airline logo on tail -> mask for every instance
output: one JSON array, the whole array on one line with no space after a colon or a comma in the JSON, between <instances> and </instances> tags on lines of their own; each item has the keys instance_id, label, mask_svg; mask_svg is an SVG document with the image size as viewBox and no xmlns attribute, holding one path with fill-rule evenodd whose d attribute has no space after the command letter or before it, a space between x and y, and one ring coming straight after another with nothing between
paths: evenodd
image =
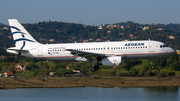
<instances>
[{"instance_id":1,"label":"airline logo on tail","mask_svg":"<svg viewBox=\"0 0 180 101\"><path fill-rule=\"evenodd\" d=\"M17 43L15 42L23 41L23 46L22 44L21 51L23 49L26 43L26 41L32 42L36 42L35 41L25 38L25 34L27 33L20 32L22 31L18 28L13 26L10 26L10 28L15 30L17 30L13 32L12 35L19 34L21 34L22 38L20 38L14 39L15 44Z\"/></svg>"}]
</instances>

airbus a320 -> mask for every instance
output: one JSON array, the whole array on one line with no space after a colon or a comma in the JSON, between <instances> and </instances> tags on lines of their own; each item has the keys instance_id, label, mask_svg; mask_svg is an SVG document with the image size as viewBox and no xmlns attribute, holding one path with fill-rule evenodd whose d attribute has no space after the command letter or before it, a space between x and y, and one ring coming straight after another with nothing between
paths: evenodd
<instances>
[{"instance_id":1,"label":"airbus a320","mask_svg":"<svg viewBox=\"0 0 180 101\"><path fill-rule=\"evenodd\" d=\"M36 58L47 60L60 61L67 61L65 62L71 61L92 62L92 66L89 70L93 72L99 69L99 65L110 66L118 66L122 64L124 60L133 59L151 59L165 57L169 56L175 53L174 49L173 49L169 47L164 43L159 41L146 40L138 41L122 41L106 42L102 42L80 43L74 43L52 44L42 44L36 41L20 23L15 19L8 19L13 38L15 43L15 47L11 47L7 49L7 52L27 57Z\"/></svg>"}]
</instances>

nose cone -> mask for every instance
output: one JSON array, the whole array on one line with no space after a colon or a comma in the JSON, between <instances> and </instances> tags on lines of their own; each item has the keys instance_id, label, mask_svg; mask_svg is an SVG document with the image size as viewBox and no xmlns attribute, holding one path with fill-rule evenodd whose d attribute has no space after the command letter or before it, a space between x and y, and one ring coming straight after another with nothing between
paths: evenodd
<instances>
[{"instance_id":1,"label":"nose cone","mask_svg":"<svg viewBox=\"0 0 180 101\"><path fill-rule=\"evenodd\" d=\"M170 48L169 51L170 54L174 54L175 52L176 51L172 48Z\"/></svg>"}]
</instances>

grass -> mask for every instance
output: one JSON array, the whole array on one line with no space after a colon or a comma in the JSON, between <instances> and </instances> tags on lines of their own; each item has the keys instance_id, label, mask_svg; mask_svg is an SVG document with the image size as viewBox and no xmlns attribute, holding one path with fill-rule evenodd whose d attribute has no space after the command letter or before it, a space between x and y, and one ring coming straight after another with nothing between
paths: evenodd
<instances>
[{"instance_id":1,"label":"grass","mask_svg":"<svg viewBox=\"0 0 180 101\"><path fill-rule=\"evenodd\" d=\"M87 77L52 77L49 76L45 77L27 77L9 78L0 78L0 85L4 85L0 87L2 89L6 89L25 88L60 88L79 87L83 87L87 86L96 87L103 87L101 88L108 87L180 87L180 78L175 76L167 77L158 77L154 76L148 77L114 77L116 76L108 77L101 77L97 78Z\"/></svg>"}]
</instances>

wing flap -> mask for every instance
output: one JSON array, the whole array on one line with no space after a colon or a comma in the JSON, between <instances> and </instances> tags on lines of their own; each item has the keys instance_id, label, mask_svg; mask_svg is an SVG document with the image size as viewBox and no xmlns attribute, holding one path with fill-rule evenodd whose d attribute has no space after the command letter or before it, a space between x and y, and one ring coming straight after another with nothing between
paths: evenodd
<instances>
[{"instance_id":1,"label":"wing flap","mask_svg":"<svg viewBox=\"0 0 180 101\"><path fill-rule=\"evenodd\" d=\"M98 57L102 58L111 56L115 56L115 54L108 54L98 53L92 52L82 51L70 49L65 49L68 51L70 51L72 55L75 55L87 58L88 59L97 59Z\"/></svg>"}]
</instances>

